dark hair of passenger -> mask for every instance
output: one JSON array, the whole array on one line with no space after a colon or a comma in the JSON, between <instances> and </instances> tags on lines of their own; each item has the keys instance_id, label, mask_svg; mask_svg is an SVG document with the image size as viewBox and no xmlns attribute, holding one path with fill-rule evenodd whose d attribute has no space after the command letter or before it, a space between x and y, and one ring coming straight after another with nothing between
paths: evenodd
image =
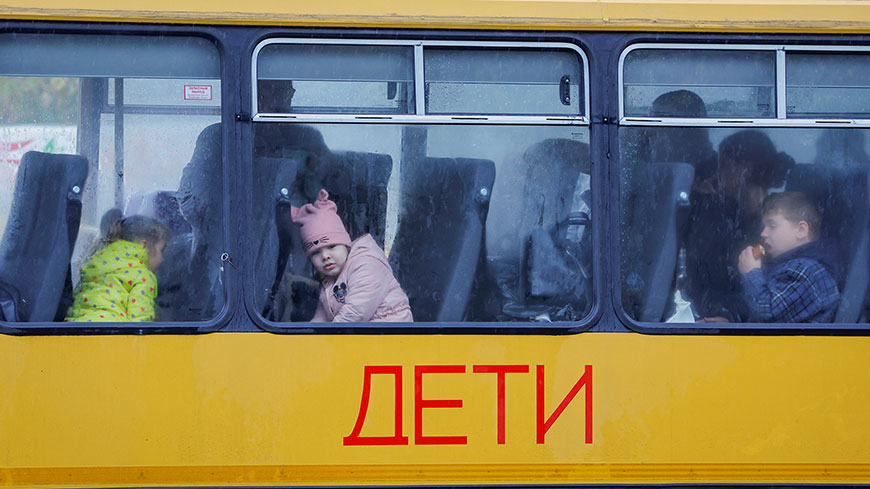
<instances>
[{"instance_id":1,"label":"dark hair of passenger","mask_svg":"<svg viewBox=\"0 0 870 489\"><path fill-rule=\"evenodd\" d=\"M168 227L156 219L148 216L136 215L124 217L119 209L111 209L104 214L101 223L101 229L104 229L105 234L102 241L104 245L120 240L135 242L143 240L152 245L162 242L168 241L170 234Z\"/></svg>"},{"instance_id":2,"label":"dark hair of passenger","mask_svg":"<svg viewBox=\"0 0 870 489\"><path fill-rule=\"evenodd\" d=\"M719 152L720 162L729 160L735 164L748 170L746 182L766 188L774 188L782 185L789 171L795 164L794 159L786 153L777 151L775 146L766 133L759 130L743 130L730 135L719 144Z\"/></svg>"},{"instance_id":3,"label":"dark hair of passenger","mask_svg":"<svg viewBox=\"0 0 870 489\"><path fill-rule=\"evenodd\" d=\"M712 176L716 169L717 156L709 137L709 129L701 127L671 127L664 129L658 128L650 133L650 158L656 162L677 162L688 163L694 167L696 180L703 180ZM653 117L669 117L702 118L707 116L706 104L696 93L686 90L676 90L659 95L651 105L649 115Z\"/></svg>"},{"instance_id":4,"label":"dark hair of passenger","mask_svg":"<svg viewBox=\"0 0 870 489\"><path fill-rule=\"evenodd\" d=\"M697 118L703 118L707 116L706 106L700 96L693 92L688 90L677 90L662 94L655 99L651 105L650 110L650 116L657 117L674 117Z\"/></svg>"},{"instance_id":5,"label":"dark hair of passenger","mask_svg":"<svg viewBox=\"0 0 870 489\"><path fill-rule=\"evenodd\" d=\"M258 111L270 113L283 113L290 112L292 99L295 93L292 80L258 80L257 85Z\"/></svg>"},{"instance_id":6,"label":"dark hair of passenger","mask_svg":"<svg viewBox=\"0 0 870 489\"><path fill-rule=\"evenodd\" d=\"M790 222L796 224L802 221L806 222L808 226L810 236L814 238L818 236L821 225L822 218L816 206L812 204L804 194L800 192L783 192L771 194L765 198L762 207L762 216L778 213Z\"/></svg>"}]
</instances>

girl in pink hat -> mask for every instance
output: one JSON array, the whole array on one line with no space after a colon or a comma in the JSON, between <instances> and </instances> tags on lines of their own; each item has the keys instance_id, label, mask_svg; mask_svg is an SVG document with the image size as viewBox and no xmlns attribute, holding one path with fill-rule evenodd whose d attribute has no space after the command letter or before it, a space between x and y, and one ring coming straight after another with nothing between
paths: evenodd
<instances>
[{"instance_id":1,"label":"girl in pink hat","mask_svg":"<svg viewBox=\"0 0 870 489\"><path fill-rule=\"evenodd\" d=\"M311 262L322 277L318 308L311 322L412 322L413 318L407 296L393 275L392 270L383 251L369 233L352 242L337 212L337 206L328 199L328 193L321 189L316 202L292 209L292 219L301 226L303 245Z\"/></svg>"}]
</instances>

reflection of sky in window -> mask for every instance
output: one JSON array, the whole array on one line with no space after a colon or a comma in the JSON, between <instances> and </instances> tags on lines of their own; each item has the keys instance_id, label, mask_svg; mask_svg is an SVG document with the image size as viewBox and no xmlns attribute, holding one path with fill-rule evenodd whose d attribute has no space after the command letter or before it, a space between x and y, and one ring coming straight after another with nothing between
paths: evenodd
<instances>
[{"instance_id":1,"label":"reflection of sky in window","mask_svg":"<svg viewBox=\"0 0 870 489\"><path fill-rule=\"evenodd\" d=\"M568 50L498 49L452 48L425 48L424 56L427 102L427 112L435 114L500 114L523 115L581 115L582 97L579 90L582 80L582 63L578 53ZM561 98L560 86L564 79L571 102L566 105Z\"/></svg>"},{"instance_id":2,"label":"reflection of sky in window","mask_svg":"<svg viewBox=\"0 0 870 489\"><path fill-rule=\"evenodd\" d=\"M623 76L625 116L649 116L651 103L660 95L677 90L687 90L699 95L705 103L709 117L770 117L775 115L775 53L771 51L719 50L639 49L629 53L625 59Z\"/></svg>"},{"instance_id":3,"label":"reflection of sky in window","mask_svg":"<svg viewBox=\"0 0 870 489\"><path fill-rule=\"evenodd\" d=\"M220 80L214 79L140 79L124 79L124 103L131 105L177 106L190 107L220 107L221 99L221 87ZM209 87L203 93L210 92L211 100L197 100L190 96L185 99L185 86ZM107 86L108 90L107 101L110 105L114 103L114 83L110 82Z\"/></svg>"},{"instance_id":4,"label":"reflection of sky in window","mask_svg":"<svg viewBox=\"0 0 870 489\"><path fill-rule=\"evenodd\" d=\"M723 117L773 117L775 113L775 90L773 86L765 87L734 87L712 86L644 86L632 85L625 87L625 115L642 117L650 115L650 107L657 97L666 93L677 90L688 90L697 94L705 103L708 118Z\"/></svg>"},{"instance_id":5,"label":"reflection of sky in window","mask_svg":"<svg viewBox=\"0 0 870 489\"><path fill-rule=\"evenodd\" d=\"M849 116L865 117L870 116L870 53L788 53L786 58L787 112L792 117L805 117L820 116L824 117Z\"/></svg>"},{"instance_id":6,"label":"reflection of sky in window","mask_svg":"<svg viewBox=\"0 0 870 489\"><path fill-rule=\"evenodd\" d=\"M293 86L296 91L292 100L292 112L307 113L339 112L344 113L365 113L369 112L382 113L408 113L411 109L408 103L408 90L411 84L399 83L394 98L389 98L389 88L387 82L335 81L294 81Z\"/></svg>"},{"instance_id":7,"label":"reflection of sky in window","mask_svg":"<svg viewBox=\"0 0 870 489\"><path fill-rule=\"evenodd\" d=\"M570 85L571 105L564 105L560 99L560 88L558 84L541 84L537 85L494 83L441 83L429 82L427 86L427 113L438 114L500 114L523 115L579 115L581 111L580 106L579 85Z\"/></svg>"}]
</instances>

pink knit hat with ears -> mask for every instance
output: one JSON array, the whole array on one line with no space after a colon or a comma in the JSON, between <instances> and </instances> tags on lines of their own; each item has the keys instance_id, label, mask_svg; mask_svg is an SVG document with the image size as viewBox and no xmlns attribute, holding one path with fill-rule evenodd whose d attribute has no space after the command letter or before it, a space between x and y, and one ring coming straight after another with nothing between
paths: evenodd
<instances>
[{"instance_id":1,"label":"pink knit hat with ears","mask_svg":"<svg viewBox=\"0 0 870 489\"><path fill-rule=\"evenodd\" d=\"M303 240L303 246L307 254L311 255L320 248L340 244L350 247L352 243L350 237L337 213L337 208L334 202L328 200L328 193L321 188L316 201L312 204L305 204L301 208L291 207L291 214L293 221L301 225L301 232Z\"/></svg>"}]
</instances>

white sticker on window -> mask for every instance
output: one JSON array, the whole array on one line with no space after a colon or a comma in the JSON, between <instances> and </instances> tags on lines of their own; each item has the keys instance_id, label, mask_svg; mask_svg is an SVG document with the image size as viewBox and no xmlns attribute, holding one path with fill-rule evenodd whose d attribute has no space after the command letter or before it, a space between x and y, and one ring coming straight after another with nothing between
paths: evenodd
<instances>
[{"instance_id":1,"label":"white sticker on window","mask_svg":"<svg viewBox=\"0 0 870 489\"><path fill-rule=\"evenodd\" d=\"M184 100L208 101L212 100L212 85L184 85Z\"/></svg>"}]
</instances>

